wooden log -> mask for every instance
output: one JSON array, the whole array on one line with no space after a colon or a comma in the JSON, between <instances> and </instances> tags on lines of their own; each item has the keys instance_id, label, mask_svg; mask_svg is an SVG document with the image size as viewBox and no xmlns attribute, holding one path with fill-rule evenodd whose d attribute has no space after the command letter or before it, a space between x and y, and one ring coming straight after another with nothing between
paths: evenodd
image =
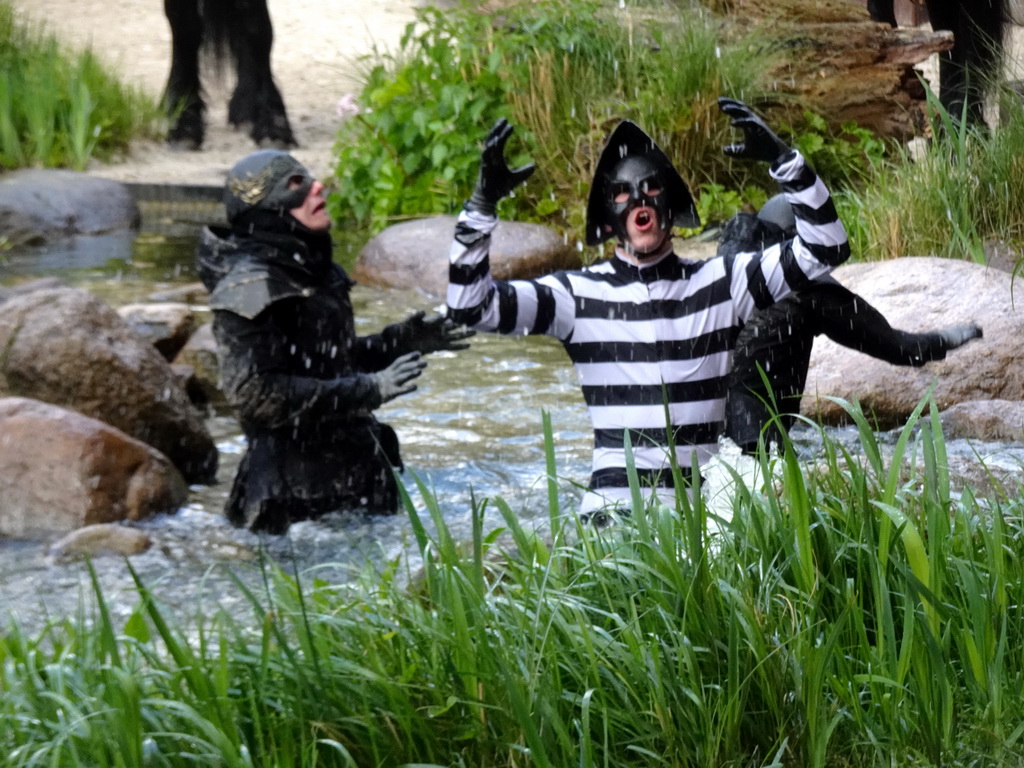
<instances>
[{"instance_id":1,"label":"wooden log","mask_svg":"<svg viewBox=\"0 0 1024 768\"><path fill-rule=\"evenodd\" d=\"M925 89L913 67L935 54L952 48L952 32L932 32L926 28L894 28L870 21L864 6L850 0L709 0L709 5L723 17L723 34L729 39L753 41L757 53L767 53L772 64L759 75L758 84L776 96L757 106L776 118L799 126L805 109L821 115L834 129L851 120L883 136L904 140L926 132Z\"/></svg>"}]
</instances>

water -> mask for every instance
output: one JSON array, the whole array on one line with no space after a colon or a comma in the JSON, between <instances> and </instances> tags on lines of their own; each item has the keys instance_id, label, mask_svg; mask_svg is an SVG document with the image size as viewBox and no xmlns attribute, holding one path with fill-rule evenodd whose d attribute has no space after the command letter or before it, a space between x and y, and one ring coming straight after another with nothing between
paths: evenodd
<instances>
[{"instance_id":1,"label":"water","mask_svg":"<svg viewBox=\"0 0 1024 768\"><path fill-rule=\"evenodd\" d=\"M551 414L561 501L572 508L589 474L592 436L576 377L560 345L546 338L510 338L480 334L466 352L434 354L416 392L382 406L378 416L397 430L407 468L404 481L420 510L424 508L412 476L418 476L438 500L446 523L457 538L469 539L471 496L505 499L526 526L544 525L548 512L541 411ZM259 558L261 554L305 575L345 583L367 563L378 564L400 559L411 572L418 567L410 523L404 515L388 518L337 516L296 524L283 536L256 535L230 526L221 513L244 443L236 421L228 412L209 414L208 425L221 453L217 485L191 487L188 503L173 515L162 515L138 524L155 542L147 552L130 558L131 565L172 612L182 619L223 609L246 617L247 603L227 572L255 586L260 584ZM42 250L0 254L0 285L32 277L55 276L95 293L114 305L143 301L152 295L196 282L192 259L197 223L149 219L143 233L80 239ZM58 562L47 556L47 543L0 540L0 623L8 614L29 628L39 628L46 619L75 615L82 600L90 602L88 573L82 561ZM418 309L435 310L440 302L413 291L385 291L357 285L353 295L359 333L367 334ZM949 440L950 463L983 479L980 462L1002 477L1019 478L1024 461L1024 445ZM115 621L123 621L138 601L125 560L107 555L93 562ZM811 460L820 453L821 435L807 426L792 431L804 458ZM853 427L827 430L856 455L860 438ZM491 504L485 518L485 531L504 524ZM878 436L885 447L895 444L896 432Z\"/></svg>"},{"instance_id":2,"label":"water","mask_svg":"<svg viewBox=\"0 0 1024 768\"><path fill-rule=\"evenodd\" d=\"M548 519L541 411L551 413L562 501L573 506L589 473L591 442L589 423L576 378L560 345L546 338L510 338L478 334L468 351L433 354L416 392L382 406L377 416L397 429L407 470L403 480L420 510L424 508L413 477L414 473L439 501L447 524L457 537L470 537L471 492L479 498L500 496L530 525ZM414 569L416 558L409 520L403 515L390 518L339 516L293 525L285 536L256 535L230 526L221 513L245 441L231 413L211 413L207 423L221 453L217 485L191 487L188 504L173 515L162 515L136 525L150 534L154 544L146 553L130 557L132 566L172 610L186 618L192 611L245 610L245 602L225 572L229 569L247 581L259 583L258 554L264 552L290 569L344 581L368 561L382 563L403 556ZM82 238L47 248L0 255L0 283L16 283L31 277L53 276L89 290L115 306L138 301L197 281L192 264L196 227L174 228L160 222L141 233ZM46 554L49 543L0 540L0 623L8 613L33 629L47 618L74 615L89 581L84 562L56 562ZM418 309L435 310L441 302L413 291L395 291L356 286L353 296L359 334L368 334ZM106 555L93 561L114 618L126 618L137 600L124 559ZM490 504L485 530L503 523Z\"/></svg>"}]
</instances>

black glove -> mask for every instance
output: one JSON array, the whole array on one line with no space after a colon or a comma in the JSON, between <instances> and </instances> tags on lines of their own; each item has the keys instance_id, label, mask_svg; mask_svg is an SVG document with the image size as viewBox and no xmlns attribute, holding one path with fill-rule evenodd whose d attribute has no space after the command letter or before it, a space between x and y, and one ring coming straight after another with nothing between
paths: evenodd
<instances>
[{"instance_id":1,"label":"black glove","mask_svg":"<svg viewBox=\"0 0 1024 768\"><path fill-rule=\"evenodd\" d=\"M476 331L457 326L453 321L441 315L437 315L425 320L425 312L421 310L416 312L401 324L402 347L419 351L424 354L440 351L456 351L469 348L469 343L459 343L475 335Z\"/></svg>"},{"instance_id":2,"label":"black glove","mask_svg":"<svg viewBox=\"0 0 1024 768\"><path fill-rule=\"evenodd\" d=\"M486 138L482 152L477 185L471 197L465 206L467 210L480 212L491 216L495 215L497 203L512 192L516 187L525 182L536 168L532 163L513 170L509 169L504 154L505 146L514 129L503 117L493 127Z\"/></svg>"},{"instance_id":3,"label":"black glove","mask_svg":"<svg viewBox=\"0 0 1024 768\"><path fill-rule=\"evenodd\" d=\"M723 97L718 99L718 104L721 110L731 117L731 125L742 130L744 134L744 142L725 146L722 151L731 158L746 158L773 163L790 151L790 147L778 137L752 109L740 101Z\"/></svg>"},{"instance_id":4,"label":"black glove","mask_svg":"<svg viewBox=\"0 0 1024 768\"><path fill-rule=\"evenodd\" d=\"M425 360L422 360L419 352L412 352L395 359L388 367L373 374L380 394L382 404L402 395L416 391L417 385L408 383L420 376L427 364Z\"/></svg>"}]
</instances>

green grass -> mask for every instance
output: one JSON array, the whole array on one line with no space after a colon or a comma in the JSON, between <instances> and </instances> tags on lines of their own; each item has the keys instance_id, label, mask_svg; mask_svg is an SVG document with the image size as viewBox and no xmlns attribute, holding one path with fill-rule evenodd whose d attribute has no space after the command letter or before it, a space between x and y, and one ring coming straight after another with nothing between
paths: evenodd
<instances>
[{"instance_id":1,"label":"green grass","mask_svg":"<svg viewBox=\"0 0 1024 768\"><path fill-rule=\"evenodd\" d=\"M714 20L695 3L662 3L656 8L596 0L508 4L491 15L468 3L450 10L422 9L396 52L368 57L357 101L363 111L347 122L339 133L335 174L339 184L329 200L334 220L374 232L402 218L457 211L475 185L480 144L497 118L507 117L517 130L508 148L511 163L533 161L538 167L529 184L503 203L506 215L523 220L540 221L579 235L582 230L586 194L598 156L613 125L623 117L638 120L664 149L693 188L726 176L742 191L754 177L750 168L728 162L720 150L734 135L715 104L719 94L754 96L759 92L751 84L759 65L749 50L720 45Z\"/></svg>"},{"instance_id":2,"label":"green grass","mask_svg":"<svg viewBox=\"0 0 1024 768\"><path fill-rule=\"evenodd\" d=\"M82 171L91 157L107 159L125 150L133 137L157 136L163 117L156 102L140 90L122 85L113 73L106 70L91 51L72 53L63 49L52 34L19 22L9 2L0 0L0 170L27 167L66 167Z\"/></svg>"},{"instance_id":3,"label":"green grass","mask_svg":"<svg viewBox=\"0 0 1024 768\"><path fill-rule=\"evenodd\" d=\"M936 412L923 402L894 447L883 449L856 408L848 407L862 431L856 454L825 438L823 459L804 469L791 453L762 462L773 484L739 490L726 536L708 537L702 504L680 497L675 508L640 509L617 525L595 531L551 499L548 527L529 531L500 499L474 502L472 540L454 541L436 500L423 487L424 509L406 508L424 566L411 575L399 560L344 587L265 565L265 590L248 593L254 615L247 623L214 614L194 627L174 626L147 585L139 583L140 606L124 626L114 626L96 586L99 608L31 637L12 625L0 643L0 748L8 765L509 766L1019 766L1024 758L1019 700L1024 679L1024 511L1018 498L980 498L951 492ZM495 531L483 527L485 503L499 508L505 524Z\"/></svg>"},{"instance_id":4,"label":"green grass","mask_svg":"<svg viewBox=\"0 0 1024 768\"><path fill-rule=\"evenodd\" d=\"M995 240L1019 249L1024 238L1024 110L1019 97L1006 93L1001 96L1003 120L996 130L986 131L968 127L945 112L930 93L929 104L935 115L934 139L914 157L909 150L901 150L890 159L876 163L865 185L847 188L840 194L839 209L853 236L856 256L869 261L904 256L934 255L985 262L984 245Z\"/></svg>"}]
</instances>

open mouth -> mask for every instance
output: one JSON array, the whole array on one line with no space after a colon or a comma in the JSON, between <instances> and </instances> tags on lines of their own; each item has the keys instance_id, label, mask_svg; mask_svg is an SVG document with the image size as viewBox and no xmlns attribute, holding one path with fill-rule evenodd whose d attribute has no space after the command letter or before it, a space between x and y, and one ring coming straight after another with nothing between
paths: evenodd
<instances>
[{"instance_id":1,"label":"open mouth","mask_svg":"<svg viewBox=\"0 0 1024 768\"><path fill-rule=\"evenodd\" d=\"M635 227L641 231L649 230L653 225L653 217L651 211L645 207L635 210L633 219Z\"/></svg>"}]
</instances>

